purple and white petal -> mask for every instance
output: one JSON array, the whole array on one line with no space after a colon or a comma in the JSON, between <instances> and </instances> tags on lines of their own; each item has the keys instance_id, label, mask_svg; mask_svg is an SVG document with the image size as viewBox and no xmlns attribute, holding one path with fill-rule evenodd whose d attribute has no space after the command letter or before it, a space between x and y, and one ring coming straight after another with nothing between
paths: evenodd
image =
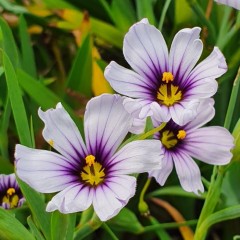
<instances>
[{"instance_id":1,"label":"purple and white petal","mask_svg":"<svg viewBox=\"0 0 240 240\"><path fill-rule=\"evenodd\" d=\"M16 172L20 179L21 179L36 190L40 192L47 193L55 192L60 191L72 184L72 182L78 181L78 178L71 173L77 167L73 165L73 163L66 158L56 153L48 151L32 149L18 144L16 147L15 155L16 161Z\"/></svg>"},{"instance_id":2,"label":"purple and white petal","mask_svg":"<svg viewBox=\"0 0 240 240\"><path fill-rule=\"evenodd\" d=\"M197 113L197 109L200 103L200 101L195 99L195 100L188 101L184 101L184 100L170 107L170 111L173 121L177 124L181 126L182 126L191 121L196 117Z\"/></svg>"},{"instance_id":3,"label":"purple and white petal","mask_svg":"<svg viewBox=\"0 0 240 240\"><path fill-rule=\"evenodd\" d=\"M230 151L234 146L234 139L227 129L220 127L215 126L211 127L206 127L198 129L194 129L193 131L187 132L187 136L184 140L184 145L183 149L191 156L209 164L218 165L223 165L227 164L231 161L232 155Z\"/></svg>"},{"instance_id":4,"label":"purple and white petal","mask_svg":"<svg viewBox=\"0 0 240 240\"><path fill-rule=\"evenodd\" d=\"M129 132L133 133L134 134L140 134L144 132L146 125L146 119L144 119L134 118L133 121L131 128L130 127Z\"/></svg>"},{"instance_id":5,"label":"purple and white petal","mask_svg":"<svg viewBox=\"0 0 240 240\"><path fill-rule=\"evenodd\" d=\"M237 9L238 10L240 10L240 1L238 0L215 0L216 2L222 4L230 6Z\"/></svg>"},{"instance_id":6,"label":"purple and white petal","mask_svg":"<svg viewBox=\"0 0 240 240\"><path fill-rule=\"evenodd\" d=\"M130 97L146 99L152 99L152 91L154 91L154 87L149 80L143 77L131 70L125 68L116 63L117 62L112 61L106 68L104 72L104 75L114 90L119 93Z\"/></svg>"},{"instance_id":7,"label":"purple and white petal","mask_svg":"<svg viewBox=\"0 0 240 240\"><path fill-rule=\"evenodd\" d=\"M117 215L122 208L126 205L126 202L119 200L113 190L106 186L102 185L98 186L100 187L97 187L94 193L93 200L93 206L96 213L100 219L102 221L106 221L113 217Z\"/></svg>"},{"instance_id":8,"label":"purple and white petal","mask_svg":"<svg viewBox=\"0 0 240 240\"><path fill-rule=\"evenodd\" d=\"M86 107L86 110L84 118L84 124L85 136L86 144L88 149L88 153L94 155L101 153L101 157L103 161L106 157L110 158L116 150L127 134L132 124L133 119L129 113L125 109L123 105L123 100L124 98L119 95L104 94L94 98L89 101Z\"/></svg>"},{"instance_id":9,"label":"purple and white petal","mask_svg":"<svg viewBox=\"0 0 240 240\"><path fill-rule=\"evenodd\" d=\"M198 166L189 155L184 153L185 152L178 151L178 152L172 155L177 174L181 185L184 190L188 192L193 192L198 195L200 191L201 192L204 192L204 188L202 183L201 180L201 176L200 171Z\"/></svg>"},{"instance_id":10,"label":"purple and white petal","mask_svg":"<svg viewBox=\"0 0 240 240\"><path fill-rule=\"evenodd\" d=\"M201 101L197 109L197 115L192 121L188 122L184 128L185 131L192 130L201 127L207 123L214 117L215 113L214 105L214 101L212 98L208 98Z\"/></svg>"},{"instance_id":11,"label":"purple and white petal","mask_svg":"<svg viewBox=\"0 0 240 240\"><path fill-rule=\"evenodd\" d=\"M191 93L193 98L198 93L194 91L194 87L197 90L201 91L200 93L201 97L211 97L216 91L216 83L215 78L217 78L223 75L227 70L227 65L224 57L220 50L216 47L215 46L212 52L208 57L195 67L191 73L189 75L187 80L186 81L186 86L188 86L189 92L189 96L186 97L190 97ZM204 94L203 90L206 90L205 96ZM211 88L208 91L207 87Z\"/></svg>"},{"instance_id":12,"label":"purple and white petal","mask_svg":"<svg viewBox=\"0 0 240 240\"><path fill-rule=\"evenodd\" d=\"M154 177L158 183L162 186L164 185L168 177L172 171L173 169L173 162L171 152L165 150L164 156L162 160L162 168L160 169L154 170L149 172L149 177Z\"/></svg>"},{"instance_id":13,"label":"purple and white petal","mask_svg":"<svg viewBox=\"0 0 240 240\"><path fill-rule=\"evenodd\" d=\"M169 60L169 70L173 75L175 77L178 79L178 84L184 83L185 77L187 76L199 59L201 55L203 47L202 41L199 38L199 34L201 30L199 27L196 27L191 29L187 28L181 30L176 34L174 38L170 49Z\"/></svg>"},{"instance_id":14,"label":"purple and white petal","mask_svg":"<svg viewBox=\"0 0 240 240\"><path fill-rule=\"evenodd\" d=\"M60 153L67 158L71 158L72 159L77 160L81 157L86 157L86 148L82 138L77 127L69 115L60 103L58 103L55 109L50 109L45 112L43 112L40 108L38 112L40 118L44 121L45 125L43 132L44 139Z\"/></svg>"},{"instance_id":15,"label":"purple and white petal","mask_svg":"<svg viewBox=\"0 0 240 240\"><path fill-rule=\"evenodd\" d=\"M108 165L112 174L127 174L147 172L156 169L160 169L163 156L162 146L160 140L140 140L134 141L129 143L123 147L109 160Z\"/></svg>"},{"instance_id":16,"label":"purple and white petal","mask_svg":"<svg viewBox=\"0 0 240 240\"><path fill-rule=\"evenodd\" d=\"M139 74L147 79L153 85L157 88L158 82L158 76L167 71L168 65L168 50L164 39L160 31L156 28L145 21L141 21L133 25L125 36L123 46L123 53L125 58L132 68Z\"/></svg>"},{"instance_id":17,"label":"purple and white petal","mask_svg":"<svg viewBox=\"0 0 240 240\"><path fill-rule=\"evenodd\" d=\"M65 214L83 211L89 208L93 201L93 199L94 189L80 184L81 183L74 183L76 184L72 184L59 193L55 195L47 205L46 210L46 211L51 212L57 210L61 211L60 212Z\"/></svg>"}]
</instances>

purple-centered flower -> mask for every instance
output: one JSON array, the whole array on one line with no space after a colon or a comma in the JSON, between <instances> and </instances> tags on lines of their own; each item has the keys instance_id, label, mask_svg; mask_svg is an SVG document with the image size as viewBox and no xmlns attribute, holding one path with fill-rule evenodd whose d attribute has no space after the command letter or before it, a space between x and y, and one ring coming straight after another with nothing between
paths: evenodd
<instances>
[{"instance_id":1,"label":"purple-centered flower","mask_svg":"<svg viewBox=\"0 0 240 240\"><path fill-rule=\"evenodd\" d=\"M211 120L215 113L214 107L213 106L214 102L212 98L203 100L200 104L197 115L195 119L183 126L180 126L171 120L166 125L163 129L154 136L155 139L159 139L162 143L164 150L164 157L162 161L162 168L159 170L150 171L148 175L155 177L156 181L161 185L164 185L174 165L181 185L184 190L189 192L193 192L197 194L205 190L201 181L201 174L198 166L192 158L192 157L209 164L218 165L223 165L229 163L232 157L232 153L230 151L234 146L233 142L234 140L231 134L225 128L216 126L202 127L205 124ZM160 122L153 120L154 126L158 126Z\"/></svg>"},{"instance_id":2,"label":"purple-centered flower","mask_svg":"<svg viewBox=\"0 0 240 240\"><path fill-rule=\"evenodd\" d=\"M10 209L20 207L24 203L25 199L23 196L16 180L15 174L13 173L8 175L2 174L0 176L0 193L1 207L6 209Z\"/></svg>"},{"instance_id":3,"label":"purple-centered flower","mask_svg":"<svg viewBox=\"0 0 240 240\"><path fill-rule=\"evenodd\" d=\"M174 122L180 125L184 125L195 117L199 99L209 98L216 93L218 85L215 78L219 77L226 72L227 68L224 56L216 46L210 55L203 61L197 64L203 49L203 43L199 38L200 28L198 27L181 29L174 37L169 54L164 38L160 31L156 28L148 23L149 22L145 19L133 25L125 36L123 46L123 53L125 58L134 71L124 68L113 61L105 68L105 77L116 92L135 99L133 100L126 99L124 103L126 109L140 119L144 119L148 116L155 115L159 117L159 121L167 122L172 118Z\"/></svg>"},{"instance_id":4,"label":"purple-centered flower","mask_svg":"<svg viewBox=\"0 0 240 240\"><path fill-rule=\"evenodd\" d=\"M218 3L219 3L230 6L239 10L240 10L240 0L214 0Z\"/></svg>"},{"instance_id":5,"label":"purple-centered flower","mask_svg":"<svg viewBox=\"0 0 240 240\"><path fill-rule=\"evenodd\" d=\"M94 98L87 103L84 119L84 123L85 143L83 140L76 126L60 103L55 109L51 109L45 112L39 109L39 115L46 125L43 131L43 136L48 143L57 150L60 154L44 150L39 150L33 149L20 145L16 145L16 170L19 177L33 188L40 192L47 193L58 192L47 205L47 211L51 211L58 210L63 213L69 213L83 211L93 205L95 212L102 221L106 221L117 214L128 202L131 197L135 194L136 182L136 178L127 174L146 172L161 167L162 150L160 141L152 140L140 140L129 143L119 149L119 146L126 136L132 123L132 117L124 108L122 103L124 98L118 95L111 95L105 94L98 97Z\"/></svg>"}]
</instances>

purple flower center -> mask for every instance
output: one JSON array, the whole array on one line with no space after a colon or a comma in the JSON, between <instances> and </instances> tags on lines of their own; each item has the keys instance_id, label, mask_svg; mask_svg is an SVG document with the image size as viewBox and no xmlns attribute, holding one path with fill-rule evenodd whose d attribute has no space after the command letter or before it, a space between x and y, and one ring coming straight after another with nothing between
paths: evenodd
<instances>
[{"instance_id":1,"label":"purple flower center","mask_svg":"<svg viewBox=\"0 0 240 240\"><path fill-rule=\"evenodd\" d=\"M170 72L164 72L162 78L162 82L157 92L157 99L160 104L168 106L171 106L180 101L181 101L182 97L182 92L179 88L179 87L172 84L173 83L170 83L174 81L174 77L172 73Z\"/></svg>"}]
</instances>

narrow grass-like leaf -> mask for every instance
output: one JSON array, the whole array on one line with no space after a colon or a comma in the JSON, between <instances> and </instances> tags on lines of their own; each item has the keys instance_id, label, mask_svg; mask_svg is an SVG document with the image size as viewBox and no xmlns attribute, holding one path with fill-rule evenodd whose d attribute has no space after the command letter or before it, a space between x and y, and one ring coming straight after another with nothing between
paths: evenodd
<instances>
[{"instance_id":1,"label":"narrow grass-like leaf","mask_svg":"<svg viewBox=\"0 0 240 240\"><path fill-rule=\"evenodd\" d=\"M19 65L19 61L18 50L13 37L12 32L10 28L6 22L1 18L0 19L0 25L2 37L1 35L0 40L2 39L2 43L3 49L6 53L6 54L10 59L12 63L12 64L15 68Z\"/></svg>"},{"instance_id":2,"label":"narrow grass-like leaf","mask_svg":"<svg viewBox=\"0 0 240 240\"><path fill-rule=\"evenodd\" d=\"M92 45L90 35L88 35L85 39L81 47L78 51L77 55L72 66L72 68L69 75L67 83L67 87L73 89L74 91L78 91L84 95L88 97L91 97L92 93Z\"/></svg>"},{"instance_id":3,"label":"narrow grass-like leaf","mask_svg":"<svg viewBox=\"0 0 240 240\"><path fill-rule=\"evenodd\" d=\"M20 35L21 43L22 61L21 60L22 65L22 69L24 69L27 73L36 78L37 77L36 68L33 50L31 44L30 38L28 33L27 30L27 24L23 15L20 17L19 26Z\"/></svg>"},{"instance_id":4,"label":"narrow grass-like leaf","mask_svg":"<svg viewBox=\"0 0 240 240\"><path fill-rule=\"evenodd\" d=\"M24 105L22 98L21 91L18 82L17 76L12 64L9 58L5 52L1 52L3 53L3 64L5 69L5 73L8 90L10 100L12 108L14 118L19 137L21 143L27 146L31 146L32 145L31 141L31 137L29 128L28 121Z\"/></svg>"},{"instance_id":5,"label":"narrow grass-like leaf","mask_svg":"<svg viewBox=\"0 0 240 240\"><path fill-rule=\"evenodd\" d=\"M80 118L76 117L75 113L73 111L67 104L63 102L63 100L50 90L44 86L41 82L37 81L22 70L20 68L17 72L19 83L25 92L44 109L47 109L55 107L58 102L61 102L65 108L74 120L78 127L79 127L80 131L82 131L82 122Z\"/></svg>"},{"instance_id":6,"label":"narrow grass-like leaf","mask_svg":"<svg viewBox=\"0 0 240 240\"><path fill-rule=\"evenodd\" d=\"M135 0L136 5L137 9L137 16L138 20L142 20L144 18L148 18L149 22L154 25L156 24L156 22L154 13L153 4L157 1L155 0L144 0L138 1L140 0Z\"/></svg>"},{"instance_id":7,"label":"narrow grass-like leaf","mask_svg":"<svg viewBox=\"0 0 240 240\"><path fill-rule=\"evenodd\" d=\"M27 218L27 222L29 226L32 233L36 239L37 240L45 240L41 233L33 221L32 216L30 216Z\"/></svg>"},{"instance_id":8,"label":"narrow grass-like leaf","mask_svg":"<svg viewBox=\"0 0 240 240\"><path fill-rule=\"evenodd\" d=\"M73 239L75 224L76 218L76 214L63 214L58 211L54 211L52 214L51 221L51 234L52 240L58 239L59 240L69 239Z\"/></svg>"},{"instance_id":9,"label":"narrow grass-like leaf","mask_svg":"<svg viewBox=\"0 0 240 240\"><path fill-rule=\"evenodd\" d=\"M9 239L16 240L33 240L35 239L33 236L11 213L2 208L0 208L0 239L3 240L11 240Z\"/></svg>"},{"instance_id":10,"label":"narrow grass-like leaf","mask_svg":"<svg viewBox=\"0 0 240 240\"><path fill-rule=\"evenodd\" d=\"M45 207L46 209L45 203L41 195L31 188L25 183L18 178L17 179L17 180L23 194L27 201L27 203L33 215L33 218L43 233L45 237L47 240L51 239L50 226L50 213L46 212Z\"/></svg>"}]
</instances>

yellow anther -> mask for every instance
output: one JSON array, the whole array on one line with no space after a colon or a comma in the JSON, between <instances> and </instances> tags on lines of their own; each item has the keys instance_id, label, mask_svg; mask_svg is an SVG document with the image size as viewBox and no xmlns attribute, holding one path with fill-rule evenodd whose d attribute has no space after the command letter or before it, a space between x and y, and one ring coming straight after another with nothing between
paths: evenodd
<instances>
[{"instance_id":1,"label":"yellow anther","mask_svg":"<svg viewBox=\"0 0 240 240\"><path fill-rule=\"evenodd\" d=\"M54 143L54 142L51 138L48 142L51 147L53 147Z\"/></svg>"},{"instance_id":2,"label":"yellow anther","mask_svg":"<svg viewBox=\"0 0 240 240\"><path fill-rule=\"evenodd\" d=\"M86 163L89 167L90 166L94 164L95 162L95 156L92 155L88 155L85 157Z\"/></svg>"},{"instance_id":3,"label":"yellow anther","mask_svg":"<svg viewBox=\"0 0 240 240\"><path fill-rule=\"evenodd\" d=\"M162 81L166 82L167 84L170 80L172 82L174 79L174 77L172 73L170 72L164 72L162 77Z\"/></svg>"},{"instance_id":4,"label":"yellow anther","mask_svg":"<svg viewBox=\"0 0 240 240\"><path fill-rule=\"evenodd\" d=\"M168 149L175 147L178 142L178 140L175 136L173 132L168 130L166 130L162 132L162 134L161 141L164 146Z\"/></svg>"},{"instance_id":5,"label":"yellow anther","mask_svg":"<svg viewBox=\"0 0 240 240\"><path fill-rule=\"evenodd\" d=\"M7 195L12 196L14 193L15 195L15 191L16 192L14 188L9 188L7 191Z\"/></svg>"},{"instance_id":6,"label":"yellow anther","mask_svg":"<svg viewBox=\"0 0 240 240\"><path fill-rule=\"evenodd\" d=\"M186 131L182 130L179 130L177 136L177 138L182 140L183 139L186 137Z\"/></svg>"}]
</instances>

